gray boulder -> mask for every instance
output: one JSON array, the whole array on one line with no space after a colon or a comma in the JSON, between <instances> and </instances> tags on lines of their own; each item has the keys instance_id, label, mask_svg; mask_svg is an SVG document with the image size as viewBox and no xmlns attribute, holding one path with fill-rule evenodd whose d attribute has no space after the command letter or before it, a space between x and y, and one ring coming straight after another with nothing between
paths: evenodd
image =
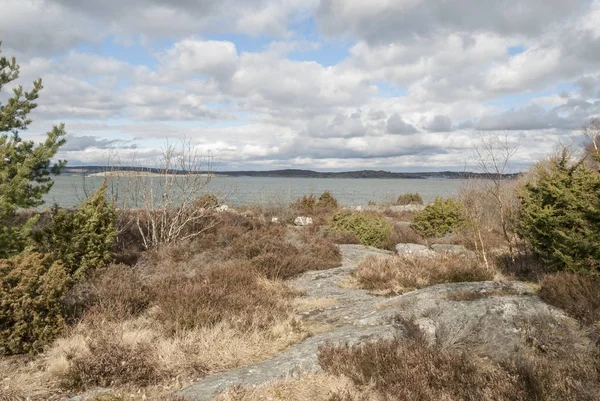
<instances>
[{"instance_id":1,"label":"gray boulder","mask_svg":"<svg viewBox=\"0 0 600 401\"><path fill-rule=\"evenodd\" d=\"M475 251L472 251L461 245L445 244L435 244L431 246L432 250L438 253L447 254L456 254L463 255L469 257L476 257Z\"/></svg>"}]
</instances>

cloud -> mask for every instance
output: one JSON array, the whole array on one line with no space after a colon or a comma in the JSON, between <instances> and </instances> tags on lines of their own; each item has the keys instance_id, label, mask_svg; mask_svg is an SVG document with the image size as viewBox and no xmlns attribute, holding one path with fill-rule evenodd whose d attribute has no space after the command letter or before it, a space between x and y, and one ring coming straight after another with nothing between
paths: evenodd
<instances>
[{"instance_id":1,"label":"cloud","mask_svg":"<svg viewBox=\"0 0 600 401\"><path fill-rule=\"evenodd\" d=\"M429 122L425 127L429 132L448 132L452 131L452 122L451 118L445 115L435 115Z\"/></svg>"},{"instance_id":2,"label":"cloud","mask_svg":"<svg viewBox=\"0 0 600 401\"><path fill-rule=\"evenodd\" d=\"M515 109L514 108L497 115L485 116L476 124L476 128L480 130L544 130L551 129L574 130L580 129L586 120L597 113L600 113L600 102L591 102L574 99L570 99L563 105L547 110L535 104L526 107Z\"/></svg>"},{"instance_id":3,"label":"cloud","mask_svg":"<svg viewBox=\"0 0 600 401\"><path fill-rule=\"evenodd\" d=\"M524 150L516 155L523 166L562 141L575 140L582 122L600 112L600 0L530 0L508 8L504 2L489 3L473 0L374 0L368 3L349 0L172 0L133 0L124 5L122 1L30 0L0 0L0 36L6 56L16 55L21 65L21 78L17 83L29 88L34 78L43 77L45 86L33 115L34 124L23 136L40 139L52 124L63 120L73 135L63 151L69 160L99 160L113 147L128 147L135 143L148 162L165 138L188 137L201 152L210 152L226 166L340 168L377 166L394 169L441 165L462 168L480 131L503 130L514 136L524 133Z\"/></svg>"},{"instance_id":4,"label":"cloud","mask_svg":"<svg viewBox=\"0 0 600 401\"><path fill-rule=\"evenodd\" d=\"M407 134L413 134L418 132L414 126L403 121L403 119L396 113L388 117L387 124L387 132L391 134L398 134L402 135Z\"/></svg>"},{"instance_id":5,"label":"cloud","mask_svg":"<svg viewBox=\"0 0 600 401\"><path fill-rule=\"evenodd\" d=\"M347 36L364 39L371 43L383 43L393 41L409 42L419 37L425 37L446 32L467 31L491 32L506 35L517 35L532 36L542 33L550 26L572 16L580 15L585 10L586 0L576 0L567 2L560 0L533 0L523 1L517 5L510 5L504 2L484 2L477 0L430 0L407 0L403 1L385 0L376 0L368 2L357 2L353 0L322 0L316 14L321 28L326 34L338 36Z\"/></svg>"},{"instance_id":6,"label":"cloud","mask_svg":"<svg viewBox=\"0 0 600 401\"><path fill-rule=\"evenodd\" d=\"M101 149L107 149L115 147L122 148L134 149L138 146L134 144L117 146L116 145L125 143L121 140L113 140L103 139L89 135L78 136L70 134L66 136L67 143L59 149L64 152L83 151L90 148Z\"/></svg>"},{"instance_id":7,"label":"cloud","mask_svg":"<svg viewBox=\"0 0 600 401\"><path fill-rule=\"evenodd\" d=\"M178 79L196 75L201 75L210 77L220 80L225 80L231 77L237 68L238 56L235 44L228 41L205 41L190 39L185 39L177 43L164 54L160 56L161 64L161 69L163 73Z\"/></svg>"}]
</instances>

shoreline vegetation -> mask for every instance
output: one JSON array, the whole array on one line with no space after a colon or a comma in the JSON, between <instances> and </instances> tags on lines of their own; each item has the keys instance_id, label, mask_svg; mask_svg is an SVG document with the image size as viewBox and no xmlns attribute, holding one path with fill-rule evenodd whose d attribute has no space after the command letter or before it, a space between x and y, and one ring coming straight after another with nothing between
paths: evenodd
<instances>
[{"instance_id":1,"label":"shoreline vegetation","mask_svg":"<svg viewBox=\"0 0 600 401\"><path fill-rule=\"evenodd\" d=\"M361 178L402 179L427 179L431 178L446 179L489 179L498 178L498 173L462 172L450 171L428 172L393 172L378 170L366 170L335 172L320 172L311 170L291 169L281 170L249 171L202 171L196 174L213 177L265 177L298 178ZM156 168L138 167L121 167L117 169L105 166L68 166L63 168L61 175L84 175L92 177L117 176L121 175L136 176L164 176L164 170ZM500 174L501 179L512 179L520 177L523 173L514 173L512 174ZM183 170L172 169L167 172L173 175L186 175L190 173Z\"/></svg>"}]
</instances>

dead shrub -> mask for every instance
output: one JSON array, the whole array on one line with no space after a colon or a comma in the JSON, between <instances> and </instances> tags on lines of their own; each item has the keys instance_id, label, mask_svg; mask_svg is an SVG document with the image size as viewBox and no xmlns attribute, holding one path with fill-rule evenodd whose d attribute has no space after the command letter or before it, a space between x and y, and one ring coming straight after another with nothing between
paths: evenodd
<instances>
[{"instance_id":1,"label":"dead shrub","mask_svg":"<svg viewBox=\"0 0 600 401\"><path fill-rule=\"evenodd\" d=\"M153 357L152 338L142 335L133 336L117 326L102 324L100 320L93 323L88 332L89 337L81 342L80 349L74 349L64 356L67 362L67 366L61 377L63 388L79 389L96 386L116 386L129 383L141 386L145 386L155 383L159 380L159 368Z\"/></svg>"},{"instance_id":2,"label":"dead shrub","mask_svg":"<svg viewBox=\"0 0 600 401\"><path fill-rule=\"evenodd\" d=\"M416 212L412 211L400 211L389 208L387 208L382 211L383 215L391 219L396 222L411 222Z\"/></svg>"},{"instance_id":3,"label":"dead shrub","mask_svg":"<svg viewBox=\"0 0 600 401\"><path fill-rule=\"evenodd\" d=\"M489 271L479 264L476 260L458 255L447 254L429 258L425 258L405 256L397 256L389 258L375 257L369 257L353 272L351 277L356 280L359 287L367 290L378 291L384 291L399 294L440 283L476 281L485 281L494 279L494 272Z\"/></svg>"},{"instance_id":4,"label":"dead shrub","mask_svg":"<svg viewBox=\"0 0 600 401\"><path fill-rule=\"evenodd\" d=\"M422 237L407 224L395 224L392 231L385 244L384 248L389 250L394 251L397 244L401 243L405 243L426 244Z\"/></svg>"},{"instance_id":5,"label":"dead shrub","mask_svg":"<svg viewBox=\"0 0 600 401\"><path fill-rule=\"evenodd\" d=\"M288 311L289 305L287 301L295 293L282 284L266 281L251 263L246 261L233 261L208 268L200 274L190 277L180 274L175 274L157 280L152 286L153 297L158 308L155 317L173 332L214 325L222 321L234 322L241 327L266 327L275 319Z\"/></svg>"},{"instance_id":6,"label":"dead shrub","mask_svg":"<svg viewBox=\"0 0 600 401\"><path fill-rule=\"evenodd\" d=\"M359 401L368 392L370 396L392 401L397 400L498 400L599 400L598 364L594 357L581 352L568 358L562 358L526 352L514 359L500 363L487 359L481 359L463 350L428 345L421 335L403 342L397 339L365 344L353 347L328 345L320 348L319 361L326 373L347 377L362 391L339 393L330 399Z\"/></svg>"},{"instance_id":7,"label":"dead shrub","mask_svg":"<svg viewBox=\"0 0 600 401\"><path fill-rule=\"evenodd\" d=\"M339 266L341 262L341 256L334 244L323 238L317 238L311 231L305 231L296 236L296 242L292 244L287 237L285 228L278 226L270 226L251 231L237 238L233 242L231 250L231 257L250 260L256 269L270 279L285 279L290 278L309 270L321 270Z\"/></svg>"},{"instance_id":8,"label":"dead shrub","mask_svg":"<svg viewBox=\"0 0 600 401\"><path fill-rule=\"evenodd\" d=\"M539 296L546 302L564 310L570 315L586 326L591 327L596 341L600 344L600 277L592 275L588 275L566 272L559 272L559 273L548 275L542 281Z\"/></svg>"},{"instance_id":9,"label":"dead shrub","mask_svg":"<svg viewBox=\"0 0 600 401\"><path fill-rule=\"evenodd\" d=\"M134 317L145 311L151 300L150 292L148 287L142 279L138 270L129 266L123 265L112 265L97 274L90 282L90 297L91 307L98 313L109 319L118 320Z\"/></svg>"},{"instance_id":10,"label":"dead shrub","mask_svg":"<svg viewBox=\"0 0 600 401\"><path fill-rule=\"evenodd\" d=\"M354 347L329 345L321 348L319 354L319 362L327 373L346 376L359 387L371 386L371 392L379 393L385 400L475 400L498 399L503 400L524 399L523 395L516 387L516 380L507 372L492 366L482 367L466 353L445 351L439 348L430 348L422 338L408 340L404 345L400 340L381 341ZM357 400L357 398L339 395L339 400ZM492 393L494 398L488 398Z\"/></svg>"},{"instance_id":11,"label":"dead shrub","mask_svg":"<svg viewBox=\"0 0 600 401\"><path fill-rule=\"evenodd\" d=\"M355 234L345 231L328 230L324 232L324 238L336 244L360 244L361 242L359 238Z\"/></svg>"}]
</instances>

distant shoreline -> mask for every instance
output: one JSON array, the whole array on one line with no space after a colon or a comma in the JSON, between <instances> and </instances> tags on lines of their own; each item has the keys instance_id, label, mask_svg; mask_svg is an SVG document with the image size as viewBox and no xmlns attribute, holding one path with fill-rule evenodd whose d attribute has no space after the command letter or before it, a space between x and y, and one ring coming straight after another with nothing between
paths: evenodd
<instances>
[{"instance_id":1,"label":"distant shoreline","mask_svg":"<svg viewBox=\"0 0 600 401\"><path fill-rule=\"evenodd\" d=\"M161 177L165 174L155 172L147 171L135 171L113 170L115 171L110 171L91 173L85 175L88 177ZM199 173L195 175L206 177L214 176L213 174ZM180 174L167 174L170 175L182 175Z\"/></svg>"},{"instance_id":2,"label":"distant shoreline","mask_svg":"<svg viewBox=\"0 0 600 401\"><path fill-rule=\"evenodd\" d=\"M219 177L261 177L266 178L270 177L285 178L329 178L398 179L491 179L495 175L470 172L440 171L436 172L421 172L409 173L368 170L337 172L320 172L309 170L287 169L285 170L251 171L218 171L207 173L197 173L204 176ZM71 175L83 175L91 177L129 176L163 176L164 172L155 168L135 167L127 167L109 171L106 166L87 166L83 167L64 167L63 174ZM509 179L519 177L521 173L503 175L503 178ZM178 175L184 175L186 171L172 170L167 174Z\"/></svg>"}]
</instances>

